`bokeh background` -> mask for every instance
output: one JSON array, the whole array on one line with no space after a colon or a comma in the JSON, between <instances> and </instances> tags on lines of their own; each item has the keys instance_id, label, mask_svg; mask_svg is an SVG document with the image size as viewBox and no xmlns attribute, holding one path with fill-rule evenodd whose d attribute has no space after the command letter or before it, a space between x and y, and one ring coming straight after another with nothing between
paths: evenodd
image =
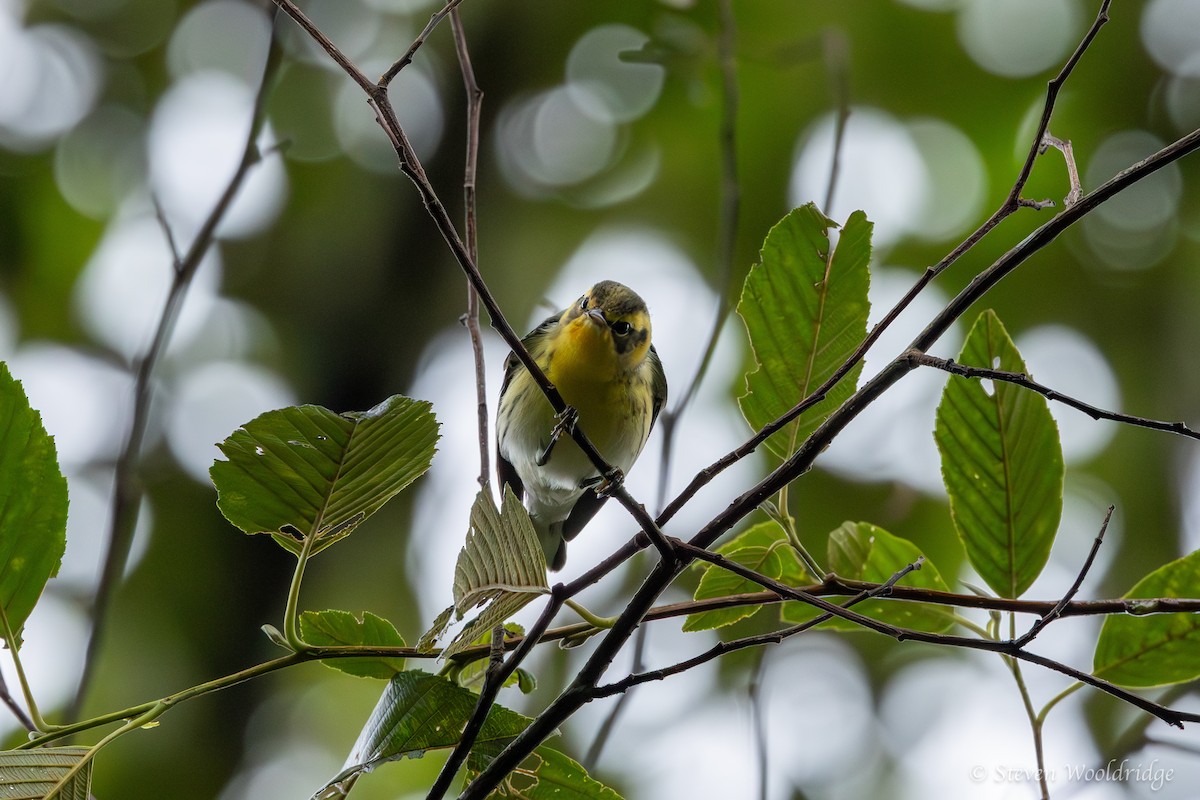
<instances>
[{"instance_id":1,"label":"bokeh background","mask_svg":"<svg viewBox=\"0 0 1200 800\"><path fill-rule=\"evenodd\" d=\"M602 277L627 281L648 300L668 377L677 393L693 376L721 292L735 292L769 226L795 205L826 198L837 106L850 105L831 217L862 208L875 223L873 319L1002 202L1024 156L1049 80L1078 42L1099 6L1092 0L907 0L903 2L735 2L741 213L729 286L716 257L720 196L718 13L713 1L562 3L467 0L461 9L484 102L479 175L480 267L511 322L522 330ZM301 606L377 612L413 642L445 604L479 469L463 278L396 162L360 91L283 16L276 23L284 54L260 143L269 153L248 177L197 277L155 381L139 531L84 713L100 713L161 696L276 655L258 627L279 621L292 560L269 540L244 537L220 518L207 474L219 440L262 411L300 402L360 411L397 392L433 401L443 432L432 472L358 532L310 564ZM185 247L232 174L272 30L263 6L240 0L0 0L0 351L55 437L72 497L66 561L28 624L24 655L41 706L53 720L75 692L105 539L112 467L130 419L132 365L147 345L170 281L171 258L153 201ZM759 798L757 740L766 741L769 798L1033 797L1033 750L1017 690L999 659L859 636L816 634L731 659L635 691L593 772L630 798ZM1200 160L1192 156L1113 200L1031 260L988 296L1039 380L1100 406L1163 419L1200 422ZM154 730L125 736L98 758L97 798L304 798L336 772L383 686L310 664L177 707ZM1055 406L1068 463L1065 516L1050 564L1028 596L1054 599L1067 589L1110 502L1118 512L1082 597L1119 596L1149 570L1200 547L1200 450L1189 440L1098 422ZM1200 0L1120 3L1061 96L1050 131L1072 142L1086 189L1200 125ZM971 581L948 518L931 433L942 374L911 375L844 434L792 492L793 509L814 552L842 520L869 520L917 542L948 576ZM1200 741L1084 690L1053 711L1044 732L1056 798L1195 797ZM394 103L443 200L460 219L466 104L448 25L440 27L392 87ZM735 407L749 356L741 323L730 317L696 401L682 419L666 483L673 490L750 434ZM367 74L379 74L404 51L438 4L422 0L307 0L301 7ZM1054 212L1021 210L925 292L872 354L867 373L895 354L950 295ZM757 455L720 477L667 530L685 537L768 468ZM439 757L380 768L355 788L361 798L423 797ZM506 691L501 702L530 713L545 705L584 655L545 647L531 662L541 684L530 698ZM1038 639L1038 651L1087 669L1098 620L1060 621ZM620 511L608 508L573 549L567 577L604 556L633 531ZM649 626L644 662L662 665L707 648L714 639L667 622ZM1068 772L1113 758L1174 773L1163 783L1071 780ZM1061 156L1053 150L1038 162L1025 196L1060 201L1069 189ZM554 744L581 759L612 705L585 708ZM585 596L596 612L613 613L647 566L639 561ZM661 461L657 435L628 482L638 499L656 505ZM1025 671L1037 704L1066 687L1058 675ZM498 390L504 347L486 330L489 392ZM956 355L961 329L948 335L936 352ZM14 743L24 734L7 716L0 725ZM1188 686L1171 702L1200 709ZM664 599L686 599L686 582Z\"/></svg>"}]
</instances>

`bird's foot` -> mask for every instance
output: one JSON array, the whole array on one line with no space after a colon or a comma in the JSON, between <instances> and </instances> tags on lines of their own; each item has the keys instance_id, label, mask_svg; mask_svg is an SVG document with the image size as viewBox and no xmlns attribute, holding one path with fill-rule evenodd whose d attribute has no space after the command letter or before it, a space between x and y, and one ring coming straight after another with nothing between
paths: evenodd
<instances>
[{"instance_id":1,"label":"bird's foot","mask_svg":"<svg viewBox=\"0 0 1200 800\"><path fill-rule=\"evenodd\" d=\"M550 440L546 447L538 456L536 463L538 467L543 467L548 463L554 447L562 436L572 434L578 421L578 410L568 405L562 412L556 415L557 422L551 432Z\"/></svg>"},{"instance_id":2,"label":"bird's foot","mask_svg":"<svg viewBox=\"0 0 1200 800\"><path fill-rule=\"evenodd\" d=\"M612 467L603 477L597 479L598 482L594 490L597 495L603 497L609 496L614 491L618 489L623 485L624 475L620 468L616 467Z\"/></svg>"}]
</instances>

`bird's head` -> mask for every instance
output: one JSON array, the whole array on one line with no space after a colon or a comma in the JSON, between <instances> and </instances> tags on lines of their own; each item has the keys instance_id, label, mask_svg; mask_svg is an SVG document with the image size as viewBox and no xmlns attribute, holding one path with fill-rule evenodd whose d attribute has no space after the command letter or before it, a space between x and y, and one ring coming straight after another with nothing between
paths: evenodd
<instances>
[{"instance_id":1,"label":"bird's head","mask_svg":"<svg viewBox=\"0 0 1200 800\"><path fill-rule=\"evenodd\" d=\"M579 354L597 366L607 361L621 369L630 370L640 366L651 346L651 323L647 306L640 296L623 284L606 280L595 284L574 304L565 311L560 319L571 344Z\"/></svg>"}]
</instances>

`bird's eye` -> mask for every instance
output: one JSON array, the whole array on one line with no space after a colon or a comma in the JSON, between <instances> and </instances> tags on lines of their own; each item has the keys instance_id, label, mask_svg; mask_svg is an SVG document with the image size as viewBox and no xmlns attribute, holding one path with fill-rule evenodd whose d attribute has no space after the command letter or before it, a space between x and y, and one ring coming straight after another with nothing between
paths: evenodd
<instances>
[{"instance_id":1,"label":"bird's eye","mask_svg":"<svg viewBox=\"0 0 1200 800\"><path fill-rule=\"evenodd\" d=\"M622 320L614 323L611 326L612 331L619 336L624 336L629 334L632 330L632 325L626 321Z\"/></svg>"},{"instance_id":2,"label":"bird's eye","mask_svg":"<svg viewBox=\"0 0 1200 800\"><path fill-rule=\"evenodd\" d=\"M588 298L586 295L580 298L579 305L580 310L587 310L588 306Z\"/></svg>"}]
</instances>

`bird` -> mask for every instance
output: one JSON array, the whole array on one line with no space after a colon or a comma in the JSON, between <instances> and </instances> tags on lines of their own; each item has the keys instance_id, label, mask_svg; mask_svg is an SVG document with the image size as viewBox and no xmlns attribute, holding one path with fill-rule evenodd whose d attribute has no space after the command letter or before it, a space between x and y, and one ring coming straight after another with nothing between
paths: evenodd
<instances>
[{"instance_id":1,"label":"bird","mask_svg":"<svg viewBox=\"0 0 1200 800\"><path fill-rule=\"evenodd\" d=\"M566 558L566 543L575 537L605 503L607 482L567 432L577 423L606 461L626 475L642 450L667 396L667 382L662 364L651 340L651 320L645 301L627 286L607 279L596 283L571 305L547 318L520 341L573 412L566 416L557 415L546 396L514 352L506 358L497 416L497 471L501 492L507 483L518 500L524 500L551 571L563 568Z\"/></svg>"}]
</instances>

